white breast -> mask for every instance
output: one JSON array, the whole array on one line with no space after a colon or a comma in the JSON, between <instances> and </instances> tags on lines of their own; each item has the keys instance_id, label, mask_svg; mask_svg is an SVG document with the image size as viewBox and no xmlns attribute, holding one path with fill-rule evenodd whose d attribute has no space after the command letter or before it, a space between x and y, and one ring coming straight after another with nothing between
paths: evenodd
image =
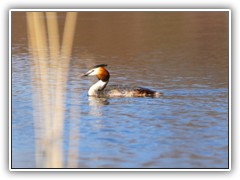
<instances>
[{"instance_id":1,"label":"white breast","mask_svg":"<svg viewBox=\"0 0 240 180\"><path fill-rule=\"evenodd\" d=\"M98 81L98 82L91 86L88 92L88 95L91 96L97 96L99 91L103 90L107 84L109 82L105 82L101 80Z\"/></svg>"}]
</instances>

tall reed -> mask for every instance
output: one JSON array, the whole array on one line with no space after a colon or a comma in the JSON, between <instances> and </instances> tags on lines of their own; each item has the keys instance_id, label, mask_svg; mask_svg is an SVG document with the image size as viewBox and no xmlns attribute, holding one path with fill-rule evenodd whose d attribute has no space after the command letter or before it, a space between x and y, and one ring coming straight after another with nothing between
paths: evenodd
<instances>
[{"instance_id":1,"label":"tall reed","mask_svg":"<svg viewBox=\"0 0 240 180\"><path fill-rule=\"evenodd\" d=\"M26 12L27 17L29 50L32 56L32 68L33 98L34 116L36 147L36 168L60 168L64 167L63 150L63 131L64 125L65 105L66 90L69 67L73 44L74 37L77 18L77 12L67 12L65 22L61 46L60 44L60 38L58 26L57 12Z\"/></svg>"}]
</instances>

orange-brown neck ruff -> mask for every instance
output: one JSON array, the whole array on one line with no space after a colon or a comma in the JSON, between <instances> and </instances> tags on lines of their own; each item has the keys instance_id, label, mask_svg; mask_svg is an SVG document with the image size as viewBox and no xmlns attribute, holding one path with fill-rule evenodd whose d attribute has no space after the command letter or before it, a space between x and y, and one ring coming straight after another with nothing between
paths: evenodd
<instances>
[{"instance_id":1,"label":"orange-brown neck ruff","mask_svg":"<svg viewBox=\"0 0 240 180\"><path fill-rule=\"evenodd\" d=\"M103 67L99 67L98 74L97 75L98 79L104 81L102 82L107 82L109 80L110 76L109 72Z\"/></svg>"}]
</instances>

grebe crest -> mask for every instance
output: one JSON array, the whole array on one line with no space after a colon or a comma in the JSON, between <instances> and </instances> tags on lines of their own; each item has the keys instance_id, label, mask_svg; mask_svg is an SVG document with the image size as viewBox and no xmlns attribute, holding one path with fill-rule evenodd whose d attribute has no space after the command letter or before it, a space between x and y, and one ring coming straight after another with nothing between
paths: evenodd
<instances>
[{"instance_id":1,"label":"grebe crest","mask_svg":"<svg viewBox=\"0 0 240 180\"><path fill-rule=\"evenodd\" d=\"M97 82L90 87L88 93L89 96L106 97L159 97L163 95L162 93L151 90L147 88L139 87L128 87L119 85L115 85L107 86L108 83L110 78L110 74L105 67L108 65L106 64L100 64L91 68L89 71L82 75L82 77L87 76L95 76L98 78L98 82Z\"/></svg>"}]
</instances>

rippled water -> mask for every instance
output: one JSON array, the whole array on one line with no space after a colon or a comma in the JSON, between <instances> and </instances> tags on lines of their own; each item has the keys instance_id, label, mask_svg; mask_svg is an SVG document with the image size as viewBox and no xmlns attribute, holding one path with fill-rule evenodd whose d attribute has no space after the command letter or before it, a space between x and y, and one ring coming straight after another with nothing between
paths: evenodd
<instances>
[{"instance_id":1,"label":"rippled water","mask_svg":"<svg viewBox=\"0 0 240 180\"><path fill-rule=\"evenodd\" d=\"M79 13L73 56L68 77L66 100L66 108L64 126L64 159L65 166L70 161L76 164L78 168L228 168L228 16L228 12L182 12L134 13L126 12L110 13ZM24 14L13 16L12 71L12 167L17 168L35 168L36 149L32 99L33 88L31 82L30 64L27 46ZM101 63L106 63L111 74L110 84L120 84L146 87L165 93L162 98L121 98L101 99L91 98L87 96L88 87L97 79L93 78L80 78L81 73L87 71L87 67Z\"/></svg>"}]
</instances>

